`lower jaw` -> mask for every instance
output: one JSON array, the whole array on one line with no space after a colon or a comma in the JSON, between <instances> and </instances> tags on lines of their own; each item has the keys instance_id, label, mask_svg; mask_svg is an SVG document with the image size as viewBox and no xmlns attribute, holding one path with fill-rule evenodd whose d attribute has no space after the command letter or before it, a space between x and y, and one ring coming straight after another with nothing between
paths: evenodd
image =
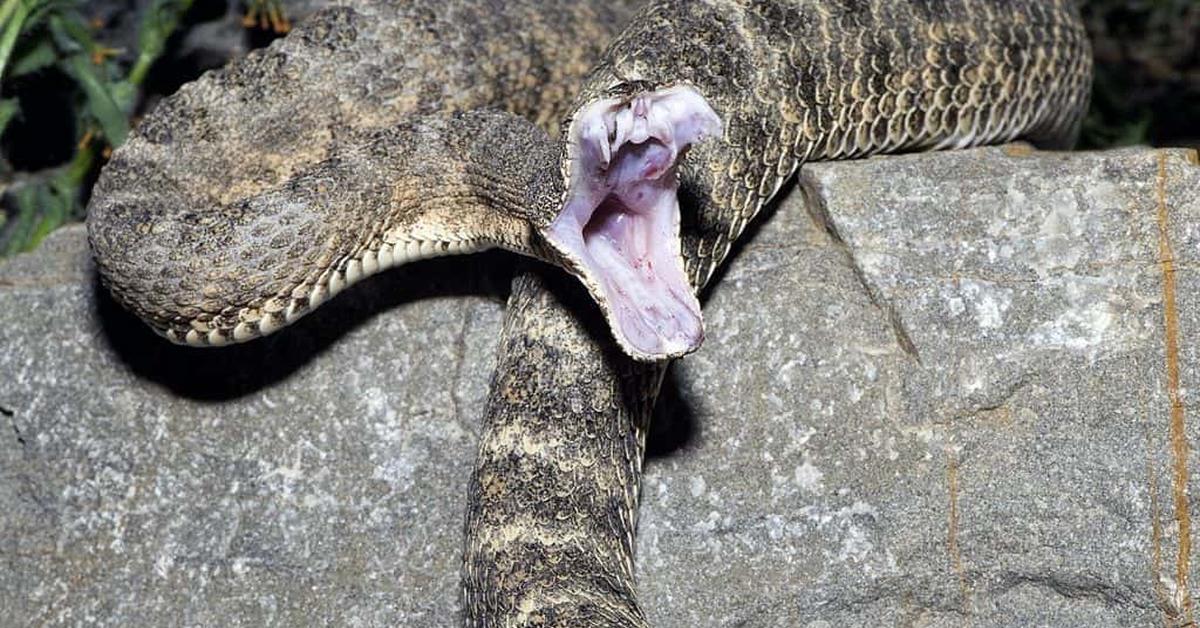
<instances>
[{"instance_id":1,"label":"lower jaw","mask_svg":"<svg viewBox=\"0 0 1200 628\"><path fill-rule=\"evenodd\" d=\"M593 295L605 311L607 319L626 352L637 359L654 360L679 357L698 348L703 338L703 326L698 302L686 278L679 250L678 211L674 184L665 187L660 200L649 215L628 212L623 216L598 210L584 229L585 270L596 286Z\"/></svg>"}]
</instances>

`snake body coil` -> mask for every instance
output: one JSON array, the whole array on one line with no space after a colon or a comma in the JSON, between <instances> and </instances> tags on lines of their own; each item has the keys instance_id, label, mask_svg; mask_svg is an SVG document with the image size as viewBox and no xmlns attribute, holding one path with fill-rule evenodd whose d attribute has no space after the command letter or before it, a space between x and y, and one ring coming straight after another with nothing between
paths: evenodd
<instances>
[{"instance_id":1,"label":"snake body coil","mask_svg":"<svg viewBox=\"0 0 1200 628\"><path fill-rule=\"evenodd\" d=\"M537 127L554 134L581 79L629 13L630 2L515 1L498 4L462 1L418 0L401 2L367 1L320 11L284 39L182 87L144 119L103 170L88 209L89 238L102 279L118 301L171 341L194 346L218 346L266 335L294 321L346 287L383 268L423 258L503 246L534 255L532 207L552 212L561 196L558 166L550 161L532 169L539 141L547 151L556 151ZM446 115L482 108L511 112L510 121L496 115L449 122Z\"/></svg>"},{"instance_id":2,"label":"snake body coil","mask_svg":"<svg viewBox=\"0 0 1200 628\"><path fill-rule=\"evenodd\" d=\"M661 268L672 256L647 258L673 241L688 294L706 284L746 225L805 161L1026 139L1048 145L1067 144L1079 125L1090 82L1090 52L1078 15L1068 0L708 0L651 2L634 14L621 2L370 2L323 12L274 47L187 86L148 117L103 173L89 209L89 233L102 278L118 299L170 340L204 347L246 340L284 326L359 278L408 259L501 246L556 262L576 274L599 303L623 351L644 360L682 354L700 342L686 299L656 293L677 288L670 273L653 276L645 260ZM630 361L547 290L541 278L525 276L515 283L468 508L464 587L469 624L640 625L645 621L633 591L632 549L646 424L665 366ZM683 217L654 222L652 251L629 251L620 235L660 205L637 206L642 191L674 199L678 183ZM611 261L633 280L649 274L644 294L654 307L644 311L602 275ZM722 136L700 141L709 125L695 95L721 119ZM490 105L529 119L484 112L450 115ZM564 135L557 144L536 127Z\"/></svg>"},{"instance_id":3,"label":"snake body coil","mask_svg":"<svg viewBox=\"0 0 1200 628\"><path fill-rule=\"evenodd\" d=\"M613 83L642 82L652 88L684 83L695 85L722 118L727 132L720 142L701 143L686 157L680 179L691 226L683 231L685 263L694 288L703 287L747 224L804 162L928 148L958 147L1023 139L1052 148L1071 144L1086 106L1091 77L1091 53L1080 19L1068 1L785 1L709 0L701 2L653 2L634 17L585 84L579 103L601 98ZM469 501L464 584L470 625L645 626L634 588L632 554L646 428L666 366L639 364L596 343L592 332L546 286L547 279L529 274L515 281L498 366L485 412L485 428Z\"/></svg>"}]
</instances>

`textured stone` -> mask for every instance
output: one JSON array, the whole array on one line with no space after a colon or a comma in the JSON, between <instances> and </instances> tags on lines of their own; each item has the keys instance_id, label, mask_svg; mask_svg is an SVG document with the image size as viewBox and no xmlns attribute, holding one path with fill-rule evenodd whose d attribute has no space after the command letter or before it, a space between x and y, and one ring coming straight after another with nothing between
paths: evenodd
<instances>
[{"instance_id":1,"label":"textured stone","mask_svg":"<svg viewBox=\"0 0 1200 628\"><path fill-rule=\"evenodd\" d=\"M644 604L656 626L1017 626L1182 624L1193 610L1191 547L1178 541L1189 530L1197 432L1193 398L1200 387L1200 169L1191 153L1142 149L1058 156L1011 147L806 166L799 191L783 201L733 260L705 305L709 337L701 351L676 365L665 396L644 484L638 563ZM114 306L96 287L80 228L69 228L0 268L0 499L0 609L16 623L194 625L328 624L441 626L455 623L463 499L500 321L508 258L500 254L429 262L365 281L277 337L225 350L170 347Z\"/></svg>"}]
</instances>

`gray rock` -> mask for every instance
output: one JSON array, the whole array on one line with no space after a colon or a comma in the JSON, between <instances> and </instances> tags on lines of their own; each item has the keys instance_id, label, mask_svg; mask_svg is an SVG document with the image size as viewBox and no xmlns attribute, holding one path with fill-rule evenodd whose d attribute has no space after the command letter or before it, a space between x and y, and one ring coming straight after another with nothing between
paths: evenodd
<instances>
[{"instance_id":1,"label":"gray rock","mask_svg":"<svg viewBox=\"0 0 1200 628\"><path fill-rule=\"evenodd\" d=\"M1189 493L1198 464L1188 445L1199 437L1191 404L1200 384L1200 170L1192 153L1143 149L1057 156L1012 147L807 166L799 192L784 200L734 259L707 300L707 345L673 369L647 466L638 561L644 603L656 626L1120 626L1183 623L1192 609ZM365 281L283 334L239 347L208 351L168 346L111 303L96 287L81 228L69 228L0 270L0 479L0 623L197 625L328 624L441 626L455 623L463 500L500 321L508 258L498 255L428 262Z\"/></svg>"}]
</instances>

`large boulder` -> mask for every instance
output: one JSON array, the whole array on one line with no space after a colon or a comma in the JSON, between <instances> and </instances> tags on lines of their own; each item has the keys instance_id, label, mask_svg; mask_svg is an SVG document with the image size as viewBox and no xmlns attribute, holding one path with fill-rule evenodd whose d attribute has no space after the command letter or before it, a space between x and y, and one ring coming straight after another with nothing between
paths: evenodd
<instances>
[{"instance_id":1,"label":"large boulder","mask_svg":"<svg viewBox=\"0 0 1200 628\"><path fill-rule=\"evenodd\" d=\"M677 364L667 386L644 482L638 568L644 605L655 626L1087 626L1184 625L1195 613L1191 543L1198 414L1190 405L1200 384L1200 167L1193 152L1145 149L1054 155L1015 146L806 166L797 191L778 204L735 257L706 301L708 339L701 351ZM205 350L169 346L114 305L97 286L81 227L56 232L39 250L0 265L0 610L14 624L451 626L459 613L458 569L465 490L501 320L508 258L498 254L426 262L364 281L288 331L243 346Z\"/></svg>"}]
</instances>

